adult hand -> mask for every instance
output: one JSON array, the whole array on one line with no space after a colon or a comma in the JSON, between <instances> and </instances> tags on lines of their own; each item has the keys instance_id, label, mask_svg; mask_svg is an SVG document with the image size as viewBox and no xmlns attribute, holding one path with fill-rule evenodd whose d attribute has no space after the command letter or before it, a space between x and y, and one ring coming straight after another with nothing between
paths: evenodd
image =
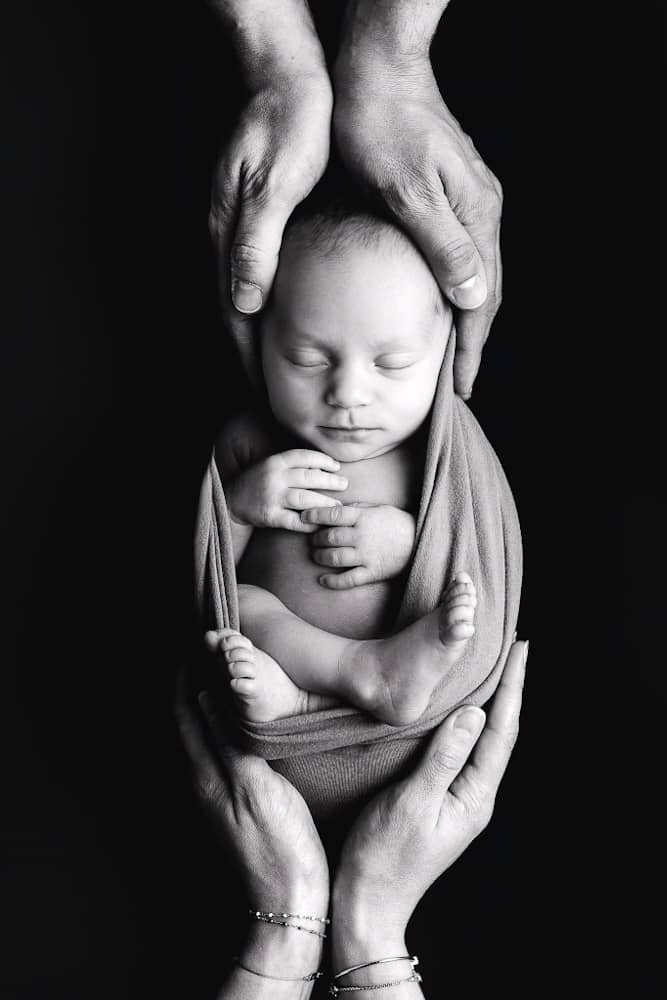
<instances>
[{"instance_id":1,"label":"adult hand","mask_svg":"<svg viewBox=\"0 0 667 1000\"><path fill-rule=\"evenodd\" d=\"M334 965L337 970L367 959L402 953L406 925L417 903L432 883L453 863L490 820L497 791L517 737L528 643L514 642L486 720L483 710L470 706L459 708L438 727L421 762L410 776L376 796L358 818L346 840L333 890Z\"/></svg>"},{"instance_id":2,"label":"adult hand","mask_svg":"<svg viewBox=\"0 0 667 1000\"><path fill-rule=\"evenodd\" d=\"M220 839L234 857L247 889L252 909L309 916L324 916L328 911L329 891L328 868L324 851L307 806L293 786L270 768L266 761L228 746L207 695L200 695L200 706L209 724L188 704L183 676L180 680L175 711L183 743L190 759L199 796ZM253 921L236 963L218 995L218 1000L309 1000L315 976L321 962L322 940L319 935L260 921ZM321 931L322 924L311 921L292 921Z\"/></svg>"},{"instance_id":3,"label":"adult hand","mask_svg":"<svg viewBox=\"0 0 667 1000\"><path fill-rule=\"evenodd\" d=\"M216 169L213 186L209 224L218 257L220 291L225 319L231 326L241 352L248 357L252 331L248 314L257 313L266 301L274 279L285 224L296 205L306 197L322 174L328 161L332 99L330 83L326 73L311 75L295 73L273 79L254 94L245 109Z\"/></svg>"},{"instance_id":4,"label":"adult hand","mask_svg":"<svg viewBox=\"0 0 667 1000\"><path fill-rule=\"evenodd\" d=\"M181 681L176 708L177 719L182 740L191 762L198 794L220 839L234 858L246 886L250 904L256 909L323 916L328 908L329 890L328 866L320 839L307 806L292 784L271 769L264 759L242 752L224 741L223 727L206 694L200 695L200 705L206 716L207 727L188 702ZM209 748L210 743L216 747L216 755Z\"/></svg>"},{"instance_id":5,"label":"adult hand","mask_svg":"<svg viewBox=\"0 0 667 1000\"><path fill-rule=\"evenodd\" d=\"M455 390L466 399L470 395L481 360L482 350L501 299L502 274L499 242L502 195L500 183L481 158L471 141L444 103L432 71L427 44L421 53L402 54L398 44L347 43L344 38L334 73L336 95L334 133L342 159L357 178L380 197L424 253L441 288L456 310L457 345L454 368Z\"/></svg>"}]
</instances>

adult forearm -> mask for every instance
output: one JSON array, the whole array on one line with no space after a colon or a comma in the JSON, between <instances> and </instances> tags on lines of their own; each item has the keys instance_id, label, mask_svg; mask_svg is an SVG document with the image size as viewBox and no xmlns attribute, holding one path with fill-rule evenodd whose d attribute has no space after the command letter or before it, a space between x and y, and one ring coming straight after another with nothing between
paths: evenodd
<instances>
[{"instance_id":1,"label":"adult forearm","mask_svg":"<svg viewBox=\"0 0 667 1000\"><path fill-rule=\"evenodd\" d=\"M352 58L361 51L372 49L389 57L428 56L430 45L442 15L450 0L349 0L346 8L341 52L346 51Z\"/></svg>"},{"instance_id":2,"label":"adult forearm","mask_svg":"<svg viewBox=\"0 0 667 1000\"><path fill-rule=\"evenodd\" d=\"M231 37L239 57L247 85L254 90L288 77L326 74L325 60L307 3L303 0L210 0L211 5L220 17Z\"/></svg>"}]
</instances>

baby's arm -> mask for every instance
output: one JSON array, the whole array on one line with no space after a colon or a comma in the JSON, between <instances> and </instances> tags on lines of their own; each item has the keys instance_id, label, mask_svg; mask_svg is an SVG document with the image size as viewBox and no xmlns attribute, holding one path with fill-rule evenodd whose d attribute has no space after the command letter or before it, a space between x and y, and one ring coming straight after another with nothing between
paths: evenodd
<instances>
[{"instance_id":1,"label":"baby's arm","mask_svg":"<svg viewBox=\"0 0 667 1000\"><path fill-rule=\"evenodd\" d=\"M317 528L302 521L300 513L310 508L339 505L339 501L313 491L318 489L343 490L347 488L347 479L336 474L340 466L338 462L323 453L305 449L295 449L270 455L270 440L250 416L241 416L231 421L222 431L216 445L216 461L220 470L230 515L235 564L239 562L255 528L278 528L305 533L314 532Z\"/></svg>"},{"instance_id":2,"label":"baby's arm","mask_svg":"<svg viewBox=\"0 0 667 1000\"><path fill-rule=\"evenodd\" d=\"M409 512L386 504L379 505L356 503L349 505L306 510L300 517L304 523L321 527L313 536L312 559L319 565L343 571L326 573L319 577L319 583L324 587L340 590L391 579L401 573L408 566L413 553L415 534L415 519Z\"/></svg>"}]
</instances>

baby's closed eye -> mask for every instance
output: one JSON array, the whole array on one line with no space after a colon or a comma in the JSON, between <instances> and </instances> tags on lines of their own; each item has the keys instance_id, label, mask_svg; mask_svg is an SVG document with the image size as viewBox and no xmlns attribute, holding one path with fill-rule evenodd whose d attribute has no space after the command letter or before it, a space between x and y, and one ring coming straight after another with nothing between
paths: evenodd
<instances>
[{"instance_id":1,"label":"baby's closed eye","mask_svg":"<svg viewBox=\"0 0 667 1000\"><path fill-rule=\"evenodd\" d=\"M379 356L374 360L375 367L388 371L399 371L413 366L419 359L419 355L412 353L393 353Z\"/></svg>"},{"instance_id":2,"label":"baby's closed eye","mask_svg":"<svg viewBox=\"0 0 667 1000\"><path fill-rule=\"evenodd\" d=\"M293 350L287 356L288 360L295 366L305 368L323 368L328 364L328 360L324 355L319 352L310 350Z\"/></svg>"}]
</instances>

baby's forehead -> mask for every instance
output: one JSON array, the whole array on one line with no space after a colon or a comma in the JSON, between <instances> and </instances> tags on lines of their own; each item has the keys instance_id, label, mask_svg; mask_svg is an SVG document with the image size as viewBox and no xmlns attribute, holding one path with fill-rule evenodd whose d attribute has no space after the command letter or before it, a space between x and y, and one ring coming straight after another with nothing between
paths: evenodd
<instances>
[{"instance_id":1,"label":"baby's forehead","mask_svg":"<svg viewBox=\"0 0 667 1000\"><path fill-rule=\"evenodd\" d=\"M418 249L402 231L384 220L361 215L340 220L322 219L303 220L286 232L277 275L286 279L283 283L288 296L299 285L293 279L303 265L321 264L318 273L320 281L333 285L340 281L340 268L333 265L342 264L357 276L384 269L391 272L393 289L399 294L419 293L425 309L429 314L442 312L442 297L435 278L427 262ZM369 279L368 292L373 293L373 282Z\"/></svg>"}]
</instances>

